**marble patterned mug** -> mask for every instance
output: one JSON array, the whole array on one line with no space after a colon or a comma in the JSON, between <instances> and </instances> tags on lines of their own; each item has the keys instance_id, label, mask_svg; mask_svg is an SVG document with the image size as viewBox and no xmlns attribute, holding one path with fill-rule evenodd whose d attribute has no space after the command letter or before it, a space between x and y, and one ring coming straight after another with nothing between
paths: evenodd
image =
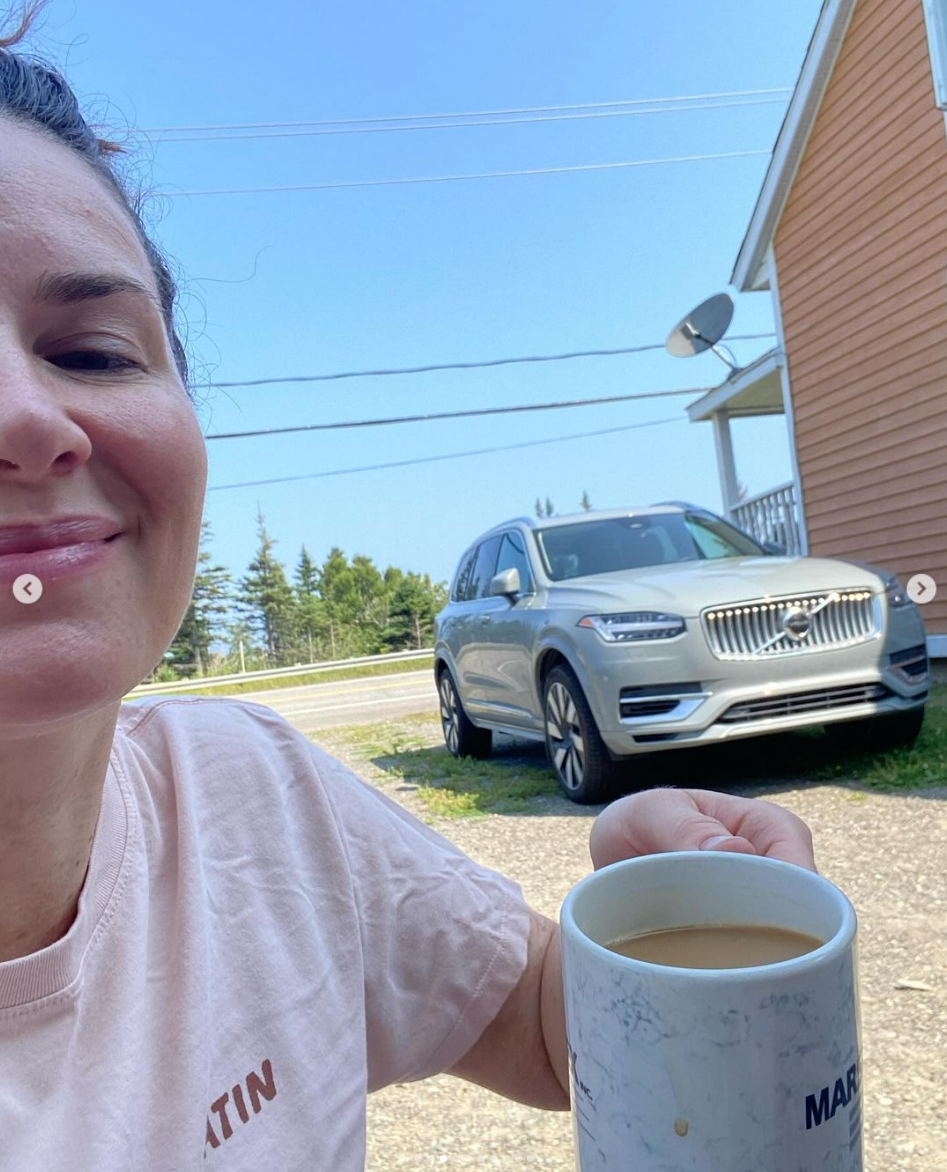
<instances>
[{"instance_id":1,"label":"marble patterned mug","mask_svg":"<svg viewBox=\"0 0 947 1172\"><path fill-rule=\"evenodd\" d=\"M616 863L584 878L566 897L561 914L564 983L577 1168L582 1172L862 1172L860 1054L855 911L843 893L822 877L790 864L754 856L707 851L660 854ZM720 924L765 926L806 933L826 943L792 960L752 968L697 969L651 964L612 952L606 945L639 934L677 927Z\"/></svg>"}]
</instances>

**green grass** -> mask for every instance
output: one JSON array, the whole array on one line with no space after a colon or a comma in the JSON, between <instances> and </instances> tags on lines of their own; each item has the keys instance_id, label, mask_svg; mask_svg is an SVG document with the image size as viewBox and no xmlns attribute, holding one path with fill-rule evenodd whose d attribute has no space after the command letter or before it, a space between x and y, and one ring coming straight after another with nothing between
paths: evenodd
<instances>
[{"instance_id":1,"label":"green grass","mask_svg":"<svg viewBox=\"0 0 947 1172\"><path fill-rule=\"evenodd\" d=\"M921 735L912 747L883 754L861 754L832 762L813 774L815 780L856 781L869 789L885 792L914 790L937 785L947 785L947 686L940 685L932 688Z\"/></svg>"},{"instance_id":2,"label":"green grass","mask_svg":"<svg viewBox=\"0 0 947 1172\"><path fill-rule=\"evenodd\" d=\"M513 750L484 761L453 758L444 746L439 723L433 715L425 713L377 724L336 728L315 734L319 743L330 749L336 738L364 764L372 763L390 779L415 788L417 795L427 812L436 816L454 818L523 811L535 806L536 798L560 793L557 781L532 750L526 760Z\"/></svg>"},{"instance_id":3,"label":"green grass","mask_svg":"<svg viewBox=\"0 0 947 1172\"><path fill-rule=\"evenodd\" d=\"M726 745L653 754L629 762L628 777L641 785L704 785L710 788L747 787L750 791L815 781L847 784L851 801L865 801L869 792L908 792L947 783L947 685L933 687L923 731L914 747L882 754L852 754L831 743L820 729L734 742ZM332 752L333 742L349 750L361 765L372 764L390 779L413 788L426 811L439 817L455 818L507 812L526 812L546 803L541 800L562 792L537 747L509 748L487 761L452 758L444 746L437 716L427 713L380 723L324 730L315 738Z\"/></svg>"},{"instance_id":4,"label":"green grass","mask_svg":"<svg viewBox=\"0 0 947 1172\"><path fill-rule=\"evenodd\" d=\"M322 683L326 683L424 670L433 671L433 656L409 660L375 664L359 665L292 676L258 680L238 681L213 687L195 687L193 694L204 696L228 696ZM155 692L145 694L149 696L168 696L192 694L182 690L167 693Z\"/></svg>"}]
</instances>

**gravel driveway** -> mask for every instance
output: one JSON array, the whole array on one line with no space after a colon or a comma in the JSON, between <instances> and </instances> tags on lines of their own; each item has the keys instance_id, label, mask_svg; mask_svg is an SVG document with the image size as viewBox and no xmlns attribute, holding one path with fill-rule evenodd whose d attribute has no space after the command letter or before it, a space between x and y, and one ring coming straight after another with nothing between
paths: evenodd
<instances>
[{"instance_id":1,"label":"gravel driveway","mask_svg":"<svg viewBox=\"0 0 947 1172\"><path fill-rule=\"evenodd\" d=\"M859 912L866 1153L866 1172L946 1172L947 1157L947 786L903 795L866 792L854 785L799 784L731 788L742 793L764 796L796 812L813 827L820 870L849 894ZM526 1108L447 1075L420 1082L390 1087L369 1098L368 1172L433 1168L533 1168L567 1172L574 1170L570 1116ZM598 807L581 808L554 796L537 802L536 812L444 821L425 819L474 858L515 878L536 910L555 918L565 893L589 871L588 832ZM329 733L319 741L408 808L420 812L410 787L400 787L379 769L354 761ZM703 778L715 788L728 788L725 775ZM898 988L905 980L927 988Z\"/></svg>"}]
</instances>

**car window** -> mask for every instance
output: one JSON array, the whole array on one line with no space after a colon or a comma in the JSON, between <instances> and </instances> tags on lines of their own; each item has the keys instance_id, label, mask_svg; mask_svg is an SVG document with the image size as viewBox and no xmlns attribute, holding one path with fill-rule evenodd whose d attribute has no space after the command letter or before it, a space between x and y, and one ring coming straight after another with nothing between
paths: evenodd
<instances>
[{"instance_id":1,"label":"car window","mask_svg":"<svg viewBox=\"0 0 947 1172\"><path fill-rule=\"evenodd\" d=\"M496 536L488 539L480 545L466 594L467 601L486 597L490 581L494 575L500 541L500 537Z\"/></svg>"},{"instance_id":2,"label":"car window","mask_svg":"<svg viewBox=\"0 0 947 1172\"><path fill-rule=\"evenodd\" d=\"M477 551L476 547L463 556L457 573L451 596L452 601L462 601L466 596L467 590Z\"/></svg>"},{"instance_id":3,"label":"car window","mask_svg":"<svg viewBox=\"0 0 947 1172\"><path fill-rule=\"evenodd\" d=\"M695 524L689 518L686 522L688 531L703 558L718 558L732 556L732 546L722 534L714 531L704 525Z\"/></svg>"},{"instance_id":4,"label":"car window","mask_svg":"<svg viewBox=\"0 0 947 1172\"><path fill-rule=\"evenodd\" d=\"M501 541L495 573L498 574L508 569L517 569L519 573L521 592L525 594L534 592L533 578L523 536L520 532L514 530L503 534Z\"/></svg>"},{"instance_id":5,"label":"car window","mask_svg":"<svg viewBox=\"0 0 947 1172\"><path fill-rule=\"evenodd\" d=\"M712 559L739 556L756 556L763 552L761 545L719 517L688 513L683 520L688 534L702 557Z\"/></svg>"},{"instance_id":6,"label":"car window","mask_svg":"<svg viewBox=\"0 0 947 1172\"><path fill-rule=\"evenodd\" d=\"M622 517L602 518L550 527L537 532L536 537L549 576L555 581L578 577L629 571L689 561L759 555L762 551L757 544L721 519L708 515L667 513L663 514L631 514Z\"/></svg>"}]
</instances>

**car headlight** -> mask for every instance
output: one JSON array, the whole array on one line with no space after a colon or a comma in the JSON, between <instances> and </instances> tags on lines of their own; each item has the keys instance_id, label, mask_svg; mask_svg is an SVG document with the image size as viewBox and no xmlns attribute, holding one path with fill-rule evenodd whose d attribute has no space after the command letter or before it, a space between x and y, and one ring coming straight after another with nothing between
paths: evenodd
<instances>
[{"instance_id":1,"label":"car headlight","mask_svg":"<svg viewBox=\"0 0 947 1172\"><path fill-rule=\"evenodd\" d=\"M898 578L892 576L886 579L885 583L886 591L886 597L889 608L901 608L914 605L905 588Z\"/></svg>"},{"instance_id":2,"label":"car headlight","mask_svg":"<svg viewBox=\"0 0 947 1172\"><path fill-rule=\"evenodd\" d=\"M686 629L685 621L681 616L659 612L631 612L626 613L599 615L588 615L579 620L578 626L594 629L607 642L633 642L672 638L684 633Z\"/></svg>"}]
</instances>

